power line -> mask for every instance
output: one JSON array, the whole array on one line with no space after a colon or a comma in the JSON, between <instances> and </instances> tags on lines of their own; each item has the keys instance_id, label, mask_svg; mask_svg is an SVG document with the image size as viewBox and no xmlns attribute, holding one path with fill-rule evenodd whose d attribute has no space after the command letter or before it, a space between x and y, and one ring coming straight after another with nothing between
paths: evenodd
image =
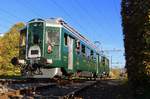
<instances>
[{"instance_id":1,"label":"power line","mask_svg":"<svg viewBox=\"0 0 150 99\"><path fill-rule=\"evenodd\" d=\"M32 8L29 2L27 3L26 3L21 0L17 0L16 3L20 4L18 5L24 6L24 8L27 8L25 9L31 12L38 17L41 15L34 10ZM27 1L26 0L26 2L27 2ZM28 4L28 5L27 6L27 4Z\"/></svg>"},{"instance_id":2,"label":"power line","mask_svg":"<svg viewBox=\"0 0 150 99\"><path fill-rule=\"evenodd\" d=\"M116 13L116 16L119 20L120 18L120 14L116 12L119 12L117 5L116 6L116 1L114 0L112 0L114 5L114 9Z\"/></svg>"},{"instance_id":3,"label":"power line","mask_svg":"<svg viewBox=\"0 0 150 99\"><path fill-rule=\"evenodd\" d=\"M54 0L49 0L54 4L61 10L69 17L67 18L73 19L73 18L63 7ZM85 28L79 24L78 24L79 26L82 30L86 30L86 28ZM77 22L79 21L77 20L76 19L77 23L79 23L81 22Z\"/></svg>"},{"instance_id":4,"label":"power line","mask_svg":"<svg viewBox=\"0 0 150 99\"><path fill-rule=\"evenodd\" d=\"M7 20L12 18L12 17L16 19L19 19L17 18L21 19L21 18L8 11L4 9L0 8L0 12L2 12L1 14L2 16L2 13L4 13L8 15L10 17L8 19L4 18L6 19L3 18L3 20L8 21L6 22L12 24L12 22L13 21ZM7 27L7 25L6 27L3 23L3 25L0 25L5 28Z\"/></svg>"},{"instance_id":5,"label":"power line","mask_svg":"<svg viewBox=\"0 0 150 99\"><path fill-rule=\"evenodd\" d=\"M39 11L40 11L40 10L36 8L32 9L32 7L30 6L32 6L31 2L30 2L27 0L25 0L27 3L29 7L30 10L31 8L32 12L34 12L36 15L41 16L42 16L41 13L37 12ZM35 9L36 9L36 10L35 11Z\"/></svg>"},{"instance_id":6,"label":"power line","mask_svg":"<svg viewBox=\"0 0 150 99\"><path fill-rule=\"evenodd\" d=\"M4 25L0 25L0 27L5 29L9 29L9 26L7 26L3 24ZM7 20L6 19L4 23L6 23L6 22L11 24L13 23Z\"/></svg>"},{"instance_id":7,"label":"power line","mask_svg":"<svg viewBox=\"0 0 150 99\"><path fill-rule=\"evenodd\" d=\"M8 26L4 25L0 25L0 27L6 29L4 28L8 28Z\"/></svg>"},{"instance_id":8,"label":"power line","mask_svg":"<svg viewBox=\"0 0 150 99\"><path fill-rule=\"evenodd\" d=\"M92 26L90 27L95 27L93 26L91 21L93 21L94 18L92 18L90 13L88 13L88 10L83 7L78 1L79 0L75 0L77 1L74 1L74 5L75 3L78 7L79 5L80 10L81 8L82 10L85 14L86 16L87 14L87 16L90 20L88 20L90 24L88 24Z\"/></svg>"},{"instance_id":9,"label":"power line","mask_svg":"<svg viewBox=\"0 0 150 99\"><path fill-rule=\"evenodd\" d=\"M95 25L92 24L93 20L92 22L93 19L89 19L91 18L87 16L91 15L89 14L91 13L87 13L83 10L85 9L80 8L83 6L79 4L81 3L77 3L77 0L76 1L72 0L73 1L72 6L74 3L74 7L73 8L77 9L75 10L79 9L81 10L78 10L78 15L79 19L81 19L86 21L85 22L88 22L85 24L89 25L90 29L89 27L90 31L92 28L92 32L90 33L89 32L90 37L93 39L94 39L93 36L95 36L91 34L92 33L96 33L97 31L97 29L95 29ZM87 18L86 19L86 20L84 19L86 18L82 17L82 13L84 16L85 14ZM79 13L79 12L81 12L80 16Z\"/></svg>"},{"instance_id":10,"label":"power line","mask_svg":"<svg viewBox=\"0 0 150 99\"><path fill-rule=\"evenodd\" d=\"M125 50L121 49L107 49L109 50L104 50L102 51L109 52L121 52Z\"/></svg>"},{"instance_id":11,"label":"power line","mask_svg":"<svg viewBox=\"0 0 150 99\"><path fill-rule=\"evenodd\" d=\"M93 14L90 14L86 8L80 4L78 0L76 0L77 5L84 11L88 18L89 16L90 20L94 21L94 23L96 24L102 29L101 23L100 25L96 20L95 22L94 20L95 18L91 15Z\"/></svg>"},{"instance_id":12,"label":"power line","mask_svg":"<svg viewBox=\"0 0 150 99\"><path fill-rule=\"evenodd\" d=\"M11 24L14 22L8 20L6 18L1 20L5 20L3 21Z\"/></svg>"},{"instance_id":13,"label":"power line","mask_svg":"<svg viewBox=\"0 0 150 99\"><path fill-rule=\"evenodd\" d=\"M71 19L72 19L72 16L60 5L54 0L49 0L54 4L60 9Z\"/></svg>"},{"instance_id":14,"label":"power line","mask_svg":"<svg viewBox=\"0 0 150 99\"><path fill-rule=\"evenodd\" d=\"M115 7L116 12L119 12L119 9L116 4L116 0L112 0L114 4L114 9ZM120 15L120 14L119 13L119 15Z\"/></svg>"},{"instance_id":15,"label":"power line","mask_svg":"<svg viewBox=\"0 0 150 99\"><path fill-rule=\"evenodd\" d=\"M21 19L21 18L17 16L6 10L0 8L0 11L3 12L8 15L15 18L15 19L19 19L17 18Z\"/></svg>"},{"instance_id":16,"label":"power line","mask_svg":"<svg viewBox=\"0 0 150 99\"><path fill-rule=\"evenodd\" d=\"M10 27L4 25L0 25L0 31L1 29L0 33L1 31L0 35L4 35L8 30L9 32L9 29ZM2 32L3 29L3 34ZM4 30L5 30L5 31L4 32Z\"/></svg>"},{"instance_id":17,"label":"power line","mask_svg":"<svg viewBox=\"0 0 150 99\"><path fill-rule=\"evenodd\" d=\"M93 16L92 16L91 12L90 14L89 12L85 7L80 4L78 0L75 1L76 5L80 6L78 7L82 9L82 10L87 16L90 20L91 21L95 23L93 24L95 24L102 30L104 30L103 26L96 20L94 19L97 19ZM112 33L106 33L110 38L111 40L112 37ZM95 26L94 25L94 27L95 27Z\"/></svg>"},{"instance_id":18,"label":"power line","mask_svg":"<svg viewBox=\"0 0 150 99\"><path fill-rule=\"evenodd\" d=\"M99 7L96 6L96 5L92 6L96 9L93 10L95 11L99 14L102 14L100 16L104 17L100 20L105 20L105 24L106 22L108 26L107 27L107 28L112 26L110 23L110 18L107 18L109 17L104 15L106 14L103 14L101 10L100 11ZM106 33L110 38L111 40L113 35L112 34L112 33L108 32L110 33ZM97 21L96 20L97 25L101 25L100 26L102 25ZM94 5L93 1L89 0L91 1L91 7L93 2ZM104 28L103 29L104 31Z\"/></svg>"}]
</instances>

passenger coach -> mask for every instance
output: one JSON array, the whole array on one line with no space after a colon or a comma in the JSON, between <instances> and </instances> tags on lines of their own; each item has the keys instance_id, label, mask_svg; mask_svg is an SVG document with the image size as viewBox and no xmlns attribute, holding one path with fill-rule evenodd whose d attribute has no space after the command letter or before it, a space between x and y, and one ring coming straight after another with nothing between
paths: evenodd
<instances>
[{"instance_id":1,"label":"passenger coach","mask_svg":"<svg viewBox=\"0 0 150 99\"><path fill-rule=\"evenodd\" d=\"M20 31L20 42L19 59L14 58L13 57L12 62L14 65L18 64L21 66L22 70L22 76L27 77L34 77L34 78L38 77L51 78L55 76L69 75L76 76L92 77L101 76L104 74L109 74L109 61L104 55L100 55L100 54L96 46L83 36L77 31L71 27L61 19L57 18L51 18L49 19L34 19L28 22L26 26Z\"/></svg>"}]
</instances>

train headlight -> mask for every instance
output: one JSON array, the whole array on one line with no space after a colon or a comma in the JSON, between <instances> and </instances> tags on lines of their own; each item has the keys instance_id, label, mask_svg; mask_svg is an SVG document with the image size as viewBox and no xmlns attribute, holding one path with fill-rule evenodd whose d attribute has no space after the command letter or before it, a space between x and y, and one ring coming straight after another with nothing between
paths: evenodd
<instances>
[{"instance_id":1,"label":"train headlight","mask_svg":"<svg viewBox=\"0 0 150 99\"><path fill-rule=\"evenodd\" d=\"M52 64L53 63L52 59L47 59L47 64Z\"/></svg>"},{"instance_id":2,"label":"train headlight","mask_svg":"<svg viewBox=\"0 0 150 99\"><path fill-rule=\"evenodd\" d=\"M48 53L51 53L52 52L52 48L51 45L48 45L48 50L47 48Z\"/></svg>"},{"instance_id":3,"label":"train headlight","mask_svg":"<svg viewBox=\"0 0 150 99\"><path fill-rule=\"evenodd\" d=\"M19 59L18 62L19 60L19 64L26 64L26 61L24 60Z\"/></svg>"}]
</instances>

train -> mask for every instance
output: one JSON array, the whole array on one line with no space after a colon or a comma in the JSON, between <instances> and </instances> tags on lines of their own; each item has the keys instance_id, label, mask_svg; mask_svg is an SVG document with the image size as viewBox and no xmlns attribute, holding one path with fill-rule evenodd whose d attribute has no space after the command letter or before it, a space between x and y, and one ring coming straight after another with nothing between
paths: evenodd
<instances>
[{"instance_id":1,"label":"train","mask_svg":"<svg viewBox=\"0 0 150 99\"><path fill-rule=\"evenodd\" d=\"M103 54L99 50L96 45L89 40L80 33L75 29L66 23L63 19L59 18L49 18L47 19L35 18L26 23L25 27L20 30L19 54L19 57L14 57L11 61L13 65L19 65L21 68L21 74L23 77L32 78L52 78L57 76L59 77L71 75L73 77L101 77L104 75L109 75L109 59Z\"/></svg>"}]
</instances>

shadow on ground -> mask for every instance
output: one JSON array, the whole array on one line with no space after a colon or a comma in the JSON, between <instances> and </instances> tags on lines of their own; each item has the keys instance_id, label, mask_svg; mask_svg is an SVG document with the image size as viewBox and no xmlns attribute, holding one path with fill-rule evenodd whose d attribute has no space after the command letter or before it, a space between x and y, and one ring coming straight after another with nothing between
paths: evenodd
<instances>
[{"instance_id":1,"label":"shadow on ground","mask_svg":"<svg viewBox=\"0 0 150 99\"><path fill-rule=\"evenodd\" d=\"M124 82L124 80L100 80L102 81L97 81L99 82L95 85L87 89L83 90L75 95L78 97L80 97L84 99L150 99L150 90L148 89L146 89L144 93L140 94L139 94L135 96L129 87L127 82Z\"/></svg>"}]
</instances>

